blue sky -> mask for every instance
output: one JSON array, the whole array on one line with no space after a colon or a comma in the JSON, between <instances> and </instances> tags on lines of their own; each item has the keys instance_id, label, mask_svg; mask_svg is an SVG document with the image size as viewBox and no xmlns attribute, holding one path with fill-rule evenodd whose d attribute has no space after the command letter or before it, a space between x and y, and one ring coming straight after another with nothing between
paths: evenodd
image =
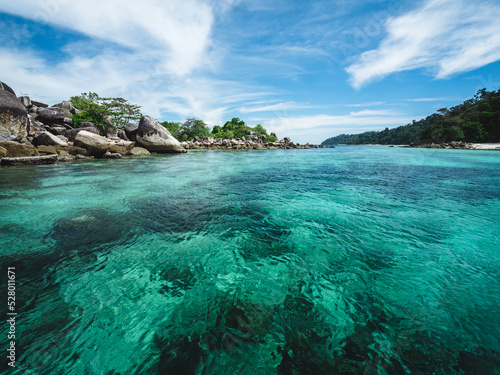
<instances>
[{"instance_id":1,"label":"blue sky","mask_svg":"<svg viewBox=\"0 0 500 375\"><path fill-rule=\"evenodd\" d=\"M160 120L182 121L187 117L201 118L212 127L238 116L250 125L259 123L280 137L289 136L296 142L318 143L334 135L396 127L424 117L443 107L453 106L471 97L482 87L491 90L500 88L500 2L496 0L426 0L420 1L370 0L302 1L288 0L140 0L17 0L0 4L0 78L20 93L54 104L84 92L92 91L104 96L122 97L142 106L142 111Z\"/></svg>"}]
</instances>

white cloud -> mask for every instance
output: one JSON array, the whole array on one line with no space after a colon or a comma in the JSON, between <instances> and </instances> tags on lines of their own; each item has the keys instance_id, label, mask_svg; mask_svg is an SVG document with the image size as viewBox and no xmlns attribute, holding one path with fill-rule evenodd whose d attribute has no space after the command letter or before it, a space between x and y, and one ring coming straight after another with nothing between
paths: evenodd
<instances>
[{"instance_id":1,"label":"white cloud","mask_svg":"<svg viewBox=\"0 0 500 375\"><path fill-rule=\"evenodd\" d=\"M247 107L245 106L240 108L239 111L242 113L268 112L278 112L276 111L282 112L298 110L305 109L311 109L326 108L330 106L318 105L302 104L294 102L280 102L282 103L268 104L255 107Z\"/></svg>"},{"instance_id":2,"label":"white cloud","mask_svg":"<svg viewBox=\"0 0 500 375\"><path fill-rule=\"evenodd\" d=\"M137 52L152 53L162 59L162 65L167 73L183 76L205 63L204 53L210 45L210 34L213 21L212 7L200 0L172 0L161 2L152 0L134 1L112 0L103 1L99 0L73 1L63 0L17 0L13 2L0 2L0 11L75 31L97 39L113 42ZM226 1L224 8L230 5L231 1Z\"/></svg>"},{"instance_id":3,"label":"white cloud","mask_svg":"<svg viewBox=\"0 0 500 375\"><path fill-rule=\"evenodd\" d=\"M272 132L274 132L279 136L285 134L295 135L296 139L291 139L296 142L302 142L306 141L319 143L326 139L325 134L329 134L333 135L343 133L349 133L354 134L374 130L379 130L384 127L392 127L404 125L410 123L412 119L408 116L389 110L361 110L363 111L352 112L346 115L333 115L321 114L313 116L288 117L286 118L282 117L262 122L263 126Z\"/></svg>"},{"instance_id":4,"label":"white cloud","mask_svg":"<svg viewBox=\"0 0 500 375\"><path fill-rule=\"evenodd\" d=\"M427 0L423 6L404 15L387 20L386 26L387 36L382 41L377 49L365 52L359 56L357 61L345 70L351 75L350 82L353 87L358 88L371 81L382 78L392 73L421 68L429 68L438 79L446 78L451 75L472 70L496 61L500 59L500 3L492 1L480 0L472 2L464 0Z\"/></svg>"},{"instance_id":5,"label":"white cloud","mask_svg":"<svg viewBox=\"0 0 500 375\"><path fill-rule=\"evenodd\" d=\"M61 48L65 58L58 60L50 60L40 53L26 47L19 49L12 45L0 47L0 70L4 75L3 79L19 92L27 93L32 97L53 104L87 91L92 91L104 96L120 96L142 106L142 112L160 118L164 115L173 120L175 115L180 119L190 116L202 118L209 124L221 123L225 112L241 105L236 103L250 101L267 96L266 92L258 87L217 79L211 79L209 74L215 60L220 59L211 39L211 30L215 15L221 15L237 4L239 0L210 1L192 0L170 0L166 2L147 0L141 2L109 0L105 1L31 0L19 0L15 2L0 3L0 11L43 22L86 35L89 39L76 42L71 39Z\"/></svg>"}]
</instances>

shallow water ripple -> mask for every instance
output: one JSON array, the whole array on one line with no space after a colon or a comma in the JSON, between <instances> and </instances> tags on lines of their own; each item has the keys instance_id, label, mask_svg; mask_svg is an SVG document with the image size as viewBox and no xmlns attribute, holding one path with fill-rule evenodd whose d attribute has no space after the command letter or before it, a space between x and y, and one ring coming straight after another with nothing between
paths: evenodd
<instances>
[{"instance_id":1,"label":"shallow water ripple","mask_svg":"<svg viewBox=\"0 0 500 375\"><path fill-rule=\"evenodd\" d=\"M18 366L12 374L352 374L500 374L500 252L500 153L484 151L410 149L364 146L331 149L230 152L201 152L123 160L0 169L0 267L15 266L18 274ZM5 361L0 364L0 372L8 371Z\"/></svg>"}]
</instances>

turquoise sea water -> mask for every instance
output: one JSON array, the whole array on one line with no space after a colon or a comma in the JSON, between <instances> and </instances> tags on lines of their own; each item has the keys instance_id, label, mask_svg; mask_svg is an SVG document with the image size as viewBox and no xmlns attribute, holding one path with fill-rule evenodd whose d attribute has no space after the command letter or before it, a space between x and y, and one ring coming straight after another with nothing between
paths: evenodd
<instances>
[{"instance_id":1,"label":"turquoise sea water","mask_svg":"<svg viewBox=\"0 0 500 375\"><path fill-rule=\"evenodd\" d=\"M375 146L354 146L331 149L228 152L190 152L186 154L43 166L0 168L0 268L4 282L0 287L2 323L0 372L16 374L400 374L500 374L500 152L488 151L408 149ZM16 369L7 366L7 267L16 267Z\"/></svg>"}]
</instances>

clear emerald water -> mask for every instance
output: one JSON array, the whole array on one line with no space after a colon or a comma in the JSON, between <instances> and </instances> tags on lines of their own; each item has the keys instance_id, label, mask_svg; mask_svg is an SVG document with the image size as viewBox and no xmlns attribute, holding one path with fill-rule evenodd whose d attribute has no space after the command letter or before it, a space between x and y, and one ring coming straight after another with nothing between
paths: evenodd
<instances>
[{"instance_id":1,"label":"clear emerald water","mask_svg":"<svg viewBox=\"0 0 500 375\"><path fill-rule=\"evenodd\" d=\"M493 374L500 372L500 152L488 151L411 149L374 146L354 146L331 149L228 152L190 152L186 154L42 166L0 168L0 265L6 281L7 266L15 266L17 279L16 370L9 369L3 351L0 372L16 374ZM1 311L6 318L6 286L4 282ZM7 323L2 326L2 344L6 350Z\"/></svg>"}]
</instances>

